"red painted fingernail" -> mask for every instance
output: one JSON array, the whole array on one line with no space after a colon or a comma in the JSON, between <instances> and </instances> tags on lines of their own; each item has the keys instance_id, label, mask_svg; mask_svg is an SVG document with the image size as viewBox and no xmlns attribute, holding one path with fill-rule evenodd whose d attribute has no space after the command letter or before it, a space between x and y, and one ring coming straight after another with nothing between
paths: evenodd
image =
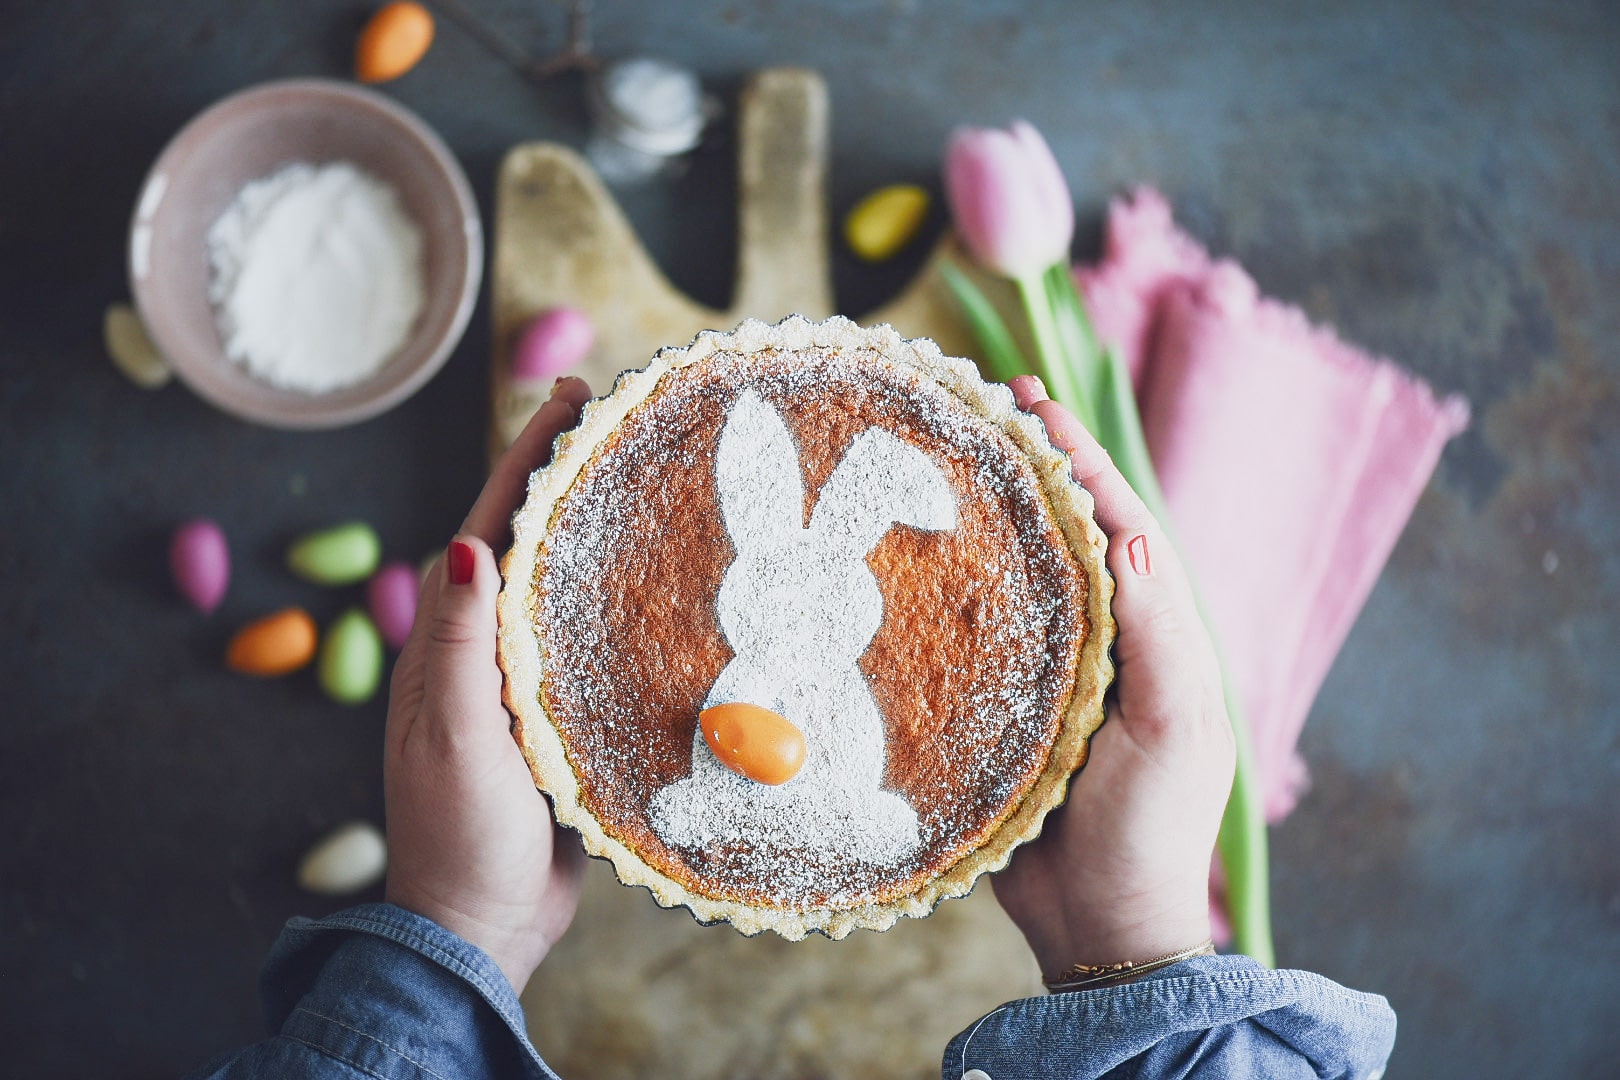
<instances>
[{"instance_id":1,"label":"red painted fingernail","mask_svg":"<svg viewBox=\"0 0 1620 1080\"><path fill-rule=\"evenodd\" d=\"M1145 534L1138 534L1127 543L1127 553L1129 562L1132 569L1138 576L1149 576L1152 572L1151 559Z\"/></svg>"},{"instance_id":2,"label":"red painted fingernail","mask_svg":"<svg viewBox=\"0 0 1620 1080\"><path fill-rule=\"evenodd\" d=\"M447 548L447 564L449 579L452 585L467 585L473 580L476 559L475 552L469 544L461 541L452 541Z\"/></svg>"}]
</instances>

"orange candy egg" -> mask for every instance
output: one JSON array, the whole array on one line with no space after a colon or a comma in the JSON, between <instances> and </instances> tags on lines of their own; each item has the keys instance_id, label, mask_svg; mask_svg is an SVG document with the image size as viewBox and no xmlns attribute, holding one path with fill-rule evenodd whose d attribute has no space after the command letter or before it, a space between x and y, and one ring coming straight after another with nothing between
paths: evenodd
<instances>
[{"instance_id":1,"label":"orange candy egg","mask_svg":"<svg viewBox=\"0 0 1620 1080\"><path fill-rule=\"evenodd\" d=\"M401 0L386 5L374 14L361 33L356 49L355 64L356 77L364 83L377 83L400 77L417 64L427 52L434 38L435 27L432 15L419 3Z\"/></svg>"},{"instance_id":2,"label":"orange candy egg","mask_svg":"<svg viewBox=\"0 0 1620 1080\"><path fill-rule=\"evenodd\" d=\"M242 627L231 639L227 647L226 664L230 669L245 674L268 677L287 674L306 666L315 656L318 633L316 625L310 615L302 609L294 607L282 610Z\"/></svg>"},{"instance_id":3,"label":"orange candy egg","mask_svg":"<svg viewBox=\"0 0 1620 1080\"><path fill-rule=\"evenodd\" d=\"M713 706L700 712L700 725L708 745L717 758L731 770L758 783L775 786L785 783L798 774L805 760L806 746L803 733L784 717L770 710L752 704L737 702Z\"/></svg>"}]
</instances>

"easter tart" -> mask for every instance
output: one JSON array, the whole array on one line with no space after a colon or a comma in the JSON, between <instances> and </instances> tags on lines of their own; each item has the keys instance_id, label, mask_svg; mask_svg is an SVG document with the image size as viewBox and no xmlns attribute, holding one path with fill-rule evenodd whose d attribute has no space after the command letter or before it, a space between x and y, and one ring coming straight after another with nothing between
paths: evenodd
<instances>
[{"instance_id":1,"label":"easter tart","mask_svg":"<svg viewBox=\"0 0 1620 1080\"><path fill-rule=\"evenodd\" d=\"M880 930L969 891L980 874L1000 868L1061 801L1102 717L1114 633L1103 535L1092 518L1092 502L1035 419L1015 409L1011 393L925 339L903 340L890 328L791 318L773 326L750 320L731 333L701 333L689 347L662 349L646 369L626 373L557 441L551 464L533 474L504 565L498 649L515 736L560 822L579 831L589 853L610 859L620 880L751 935L767 928L795 940L814 930L839 939L857 927Z\"/></svg>"}]
</instances>

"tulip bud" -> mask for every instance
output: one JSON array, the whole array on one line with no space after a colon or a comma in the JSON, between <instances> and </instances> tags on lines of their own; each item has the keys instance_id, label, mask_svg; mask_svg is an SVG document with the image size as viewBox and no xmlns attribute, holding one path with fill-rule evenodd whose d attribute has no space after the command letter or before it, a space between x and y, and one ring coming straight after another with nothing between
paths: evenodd
<instances>
[{"instance_id":1,"label":"tulip bud","mask_svg":"<svg viewBox=\"0 0 1620 1080\"><path fill-rule=\"evenodd\" d=\"M987 269L1015 280L1033 278L1055 264L1067 261L1074 230L1074 212L1067 184L1047 143L1034 127L1020 119L1007 130L960 128L952 135L946 154L945 185L957 232L972 255Z\"/></svg>"}]
</instances>

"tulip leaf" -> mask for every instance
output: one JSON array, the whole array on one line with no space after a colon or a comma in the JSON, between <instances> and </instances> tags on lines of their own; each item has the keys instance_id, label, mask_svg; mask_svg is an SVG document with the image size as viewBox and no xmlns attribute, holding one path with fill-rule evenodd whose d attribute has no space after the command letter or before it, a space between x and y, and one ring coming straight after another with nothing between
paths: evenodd
<instances>
[{"instance_id":1,"label":"tulip leaf","mask_svg":"<svg viewBox=\"0 0 1620 1080\"><path fill-rule=\"evenodd\" d=\"M975 334L983 354L982 365L985 374L991 381L1006 382L1012 378L1030 373L1030 368L1007 325L991 302L971 280L948 260L940 260L940 272L962 309L965 318Z\"/></svg>"},{"instance_id":2,"label":"tulip leaf","mask_svg":"<svg viewBox=\"0 0 1620 1080\"><path fill-rule=\"evenodd\" d=\"M1099 411L1104 370L1099 345L1070 269L1059 262L1044 273L1042 283L1057 326L1060 340L1078 379Z\"/></svg>"}]
</instances>

